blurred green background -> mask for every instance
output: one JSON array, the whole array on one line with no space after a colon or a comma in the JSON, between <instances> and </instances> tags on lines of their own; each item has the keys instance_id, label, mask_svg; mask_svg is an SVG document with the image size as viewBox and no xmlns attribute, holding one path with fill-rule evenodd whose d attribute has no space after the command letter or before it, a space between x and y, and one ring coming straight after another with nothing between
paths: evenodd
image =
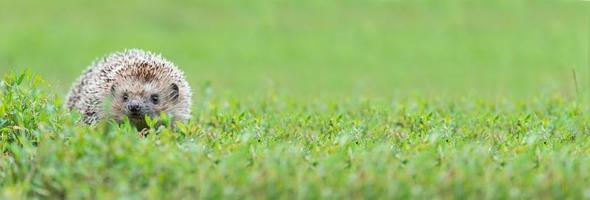
<instances>
[{"instance_id":1,"label":"blurred green background","mask_svg":"<svg viewBox=\"0 0 590 200\"><path fill-rule=\"evenodd\" d=\"M360 96L386 98L416 93L433 95L528 96L555 92L567 95L575 94L572 71L576 71L581 92L590 91L588 55L590 17L586 3L571 1L438 1L355 0L241 1L209 0L189 1L88 1L68 0L46 1L12 1L0 0L0 75L12 69L30 68L33 72L42 74L60 93L65 93L74 79L94 60L110 52L131 48L140 48L161 53L183 69L197 94L206 83L210 83L216 95L228 95L240 97L275 92L303 98L323 96L332 97Z\"/></svg>"}]
</instances>

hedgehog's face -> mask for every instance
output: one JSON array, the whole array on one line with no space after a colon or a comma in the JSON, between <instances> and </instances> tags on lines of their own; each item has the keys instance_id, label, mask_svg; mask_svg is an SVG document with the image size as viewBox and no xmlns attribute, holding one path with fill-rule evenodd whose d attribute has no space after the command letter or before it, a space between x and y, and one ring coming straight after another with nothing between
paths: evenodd
<instances>
[{"instance_id":1,"label":"hedgehog's face","mask_svg":"<svg viewBox=\"0 0 590 200\"><path fill-rule=\"evenodd\" d=\"M153 118L160 115L161 112L166 112L174 106L179 96L179 89L177 84L173 83L166 83L150 82L131 80L126 80L125 82L115 83L111 88L111 93L113 97L112 105L113 115L116 120L122 120L123 116L127 116L132 123L139 129L146 128L145 120L145 116L149 116Z\"/></svg>"}]
</instances>

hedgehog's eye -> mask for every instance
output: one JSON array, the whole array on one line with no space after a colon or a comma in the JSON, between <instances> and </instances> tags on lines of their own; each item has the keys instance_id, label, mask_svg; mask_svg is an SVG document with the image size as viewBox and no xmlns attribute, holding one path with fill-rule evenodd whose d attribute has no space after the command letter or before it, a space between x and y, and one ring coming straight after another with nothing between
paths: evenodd
<instances>
[{"instance_id":1,"label":"hedgehog's eye","mask_svg":"<svg viewBox=\"0 0 590 200\"><path fill-rule=\"evenodd\" d=\"M128 99L128 94L126 93L125 92L122 96L122 99L125 103Z\"/></svg>"},{"instance_id":2,"label":"hedgehog's eye","mask_svg":"<svg viewBox=\"0 0 590 200\"><path fill-rule=\"evenodd\" d=\"M157 94L152 94L150 98L153 104L158 104L159 102L159 95Z\"/></svg>"}]
</instances>

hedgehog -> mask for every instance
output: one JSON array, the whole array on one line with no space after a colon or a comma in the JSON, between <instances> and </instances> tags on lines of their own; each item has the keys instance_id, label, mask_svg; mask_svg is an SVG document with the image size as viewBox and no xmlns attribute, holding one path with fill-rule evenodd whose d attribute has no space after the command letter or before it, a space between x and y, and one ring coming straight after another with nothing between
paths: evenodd
<instances>
[{"instance_id":1,"label":"hedgehog","mask_svg":"<svg viewBox=\"0 0 590 200\"><path fill-rule=\"evenodd\" d=\"M75 82L67 96L66 107L70 110L78 110L82 115L82 122L92 125L106 119L112 119L120 123L126 118L140 131L147 127L145 117L157 118L162 112L171 117L172 122L178 121L185 122L191 118L191 90L182 72L175 65L158 54L138 49L130 49L120 52L113 53L94 62Z\"/></svg>"}]
</instances>

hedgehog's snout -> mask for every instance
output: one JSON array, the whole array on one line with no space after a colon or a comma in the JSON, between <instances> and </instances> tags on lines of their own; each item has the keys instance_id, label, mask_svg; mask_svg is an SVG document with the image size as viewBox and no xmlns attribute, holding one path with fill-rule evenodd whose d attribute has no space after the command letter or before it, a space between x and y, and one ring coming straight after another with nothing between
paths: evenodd
<instances>
[{"instance_id":1,"label":"hedgehog's snout","mask_svg":"<svg viewBox=\"0 0 590 200\"><path fill-rule=\"evenodd\" d=\"M127 109L130 115L137 116L141 115L142 113L142 104L138 101L131 100L127 105Z\"/></svg>"}]
</instances>

